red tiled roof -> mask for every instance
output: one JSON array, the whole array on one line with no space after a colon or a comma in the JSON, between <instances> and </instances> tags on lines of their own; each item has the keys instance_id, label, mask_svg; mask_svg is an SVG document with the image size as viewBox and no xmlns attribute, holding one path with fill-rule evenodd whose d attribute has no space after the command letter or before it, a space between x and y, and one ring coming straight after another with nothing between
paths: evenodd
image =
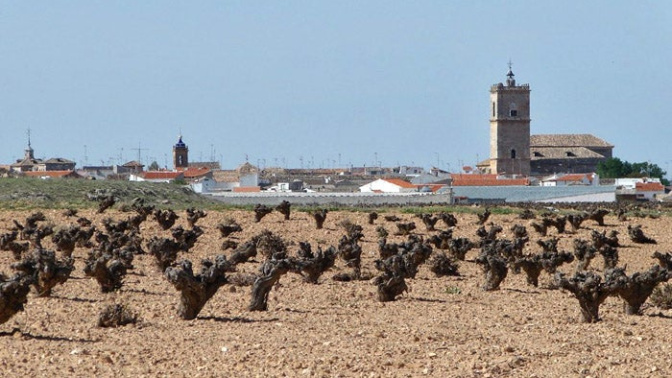
<instances>
[{"instance_id":1,"label":"red tiled roof","mask_svg":"<svg viewBox=\"0 0 672 378\"><path fill-rule=\"evenodd\" d=\"M210 168L204 167L190 167L182 171L182 174L183 172L185 178L196 178L204 176L211 172Z\"/></svg>"},{"instance_id":2,"label":"red tiled roof","mask_svg":"<svg viewBox=\"0 0 672 378\"><path fill-rule=\"evenodd\" d=\"M173 180L183 176L183 172L165 171L148 171L141 174L142 177L146 180Z\"/></svg>"},{"instance_id":3,"label":"red tiled roof","mask_svg":"<svg viewBox=\"0 0 672 378\"><path fill-rule=\"evenodd\" d=\"M411 183L401 179L391 178L389 179L383 179L386 181L393 184L403 188L416 188L416 185L412 184Z\"/></svg>"},{"instance_id":4,"label":"red tiled roof","mask_svg":"<svg viewBox=\"0 0 672 378\"><path fill-rule=\"evenodd\" d=\"M28 177L43 177L60 178L69 176L74 177L81 177L73 171L27 171L23 173Z\"/></svg>"},{"instance_id":5,"label":"red tiled roof","mask_svg":"<svg viewBox=\"0 0 672 378\"><path fill-rule=\"evenodd\" d=\"M642 183L639 182L635 184L636 191L641 192L653 192L664 191L664 186L660 183L656 182L652 182Z\"/></svg>"},{"instance_id":6,"label":"red tiled roof","mask_svg":"<svg viewBox=\"0 0 672 378\"><path fill-rule=\"evenodd\" d=\"M530 182L528 178L510 179L500 179L494 174L452 174L452 185L455 186L528 186Z\"/></svg>"}]
</instances>

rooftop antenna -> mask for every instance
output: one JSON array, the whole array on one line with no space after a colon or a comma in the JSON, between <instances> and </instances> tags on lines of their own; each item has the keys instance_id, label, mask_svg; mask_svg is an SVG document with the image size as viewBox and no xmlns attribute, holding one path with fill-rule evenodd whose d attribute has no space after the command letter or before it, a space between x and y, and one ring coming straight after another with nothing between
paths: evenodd
<instances>
[{"instance_id":1,"label":"rooftop antenna","mask_svg":"<svg viewBox=\"0 0 672 378\"><path fill-rule=\"evenodd\" d=\"M88 163L88 161L87 146L85 143L84 148L84 165L87 165Z\"/></svg>"},{"instance_id":2,"label":"rooftop antenna","mask_svg":"<svg viewBox=\"0 0 672 378\"><path fill-rule=\"evenodd\" d=\"M137 151L138 163L142 163L141 156L142 158L141 151L145 150L149 150L145 148L141 148L141 144L142 143L138 142L138 147L136 148L131 148L131 150L136 151Z\"/></svg>"}]
</instances>

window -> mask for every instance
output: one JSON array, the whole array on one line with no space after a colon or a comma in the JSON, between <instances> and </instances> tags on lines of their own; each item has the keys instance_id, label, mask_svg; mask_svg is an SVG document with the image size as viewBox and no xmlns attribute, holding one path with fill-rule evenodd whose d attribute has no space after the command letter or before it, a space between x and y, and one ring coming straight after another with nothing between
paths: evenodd
<instances>
[{"instance_id":1,"label":"window","mask_svg":"<svg viewBox=\"0 0 672 378\"><path fill-rule=\"evenodd\" d=\"M496 102L493 102L492 105L492 117L495 117L496 115Z\"/></svg>"},{"instance_id":2,"label":"window","mask_svg":"<svg viewBox=\"0 0 672 378\"><path fill-rule=\"evenodd\" d=\"M518 116L517 109L517 107L515 103L510 103L509 108L509 114L511 117L515 117Z\"/></svg>"},{"instance_id":3,"label":"window","mask_svg":"<svg viewBox=\"0 0 672 378\"><path fill-rule=\"evenodd\" d=\"M511 159L515 159L516 157L516 151L517 150L513 149L511 151Z\"/></svg>"}]
</instances>

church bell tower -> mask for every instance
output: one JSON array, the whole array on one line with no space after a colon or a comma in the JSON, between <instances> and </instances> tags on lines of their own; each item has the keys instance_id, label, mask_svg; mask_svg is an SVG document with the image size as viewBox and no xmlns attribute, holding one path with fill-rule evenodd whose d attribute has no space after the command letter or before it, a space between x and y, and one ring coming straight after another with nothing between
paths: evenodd
<instances>
[{"instance_id":1,"label":"church bell tower","mask_svg":"<svg viewBox=\"0 0 672 378\"><path fill-rule=\"evenodd\" d=\"M530 172L530 89L528 84L517 85L509 62L506 84L499 83L492 86L490 90L491 109L490 124L490 173L509 176L516 175L529 176Z\"/></svg>"},{"instance_id":2,"label":"church bell tower","mask_svg":"<svg viewBox=\"0 0 672 378\"><path fill-rule=\"evenodd\" d=\"M188 162L188 149L187 145L183 142L181 134L177 143L173 147L173 162L175 170L179 170L188 168L189 163Z\"/></svg>"}]
</instances>

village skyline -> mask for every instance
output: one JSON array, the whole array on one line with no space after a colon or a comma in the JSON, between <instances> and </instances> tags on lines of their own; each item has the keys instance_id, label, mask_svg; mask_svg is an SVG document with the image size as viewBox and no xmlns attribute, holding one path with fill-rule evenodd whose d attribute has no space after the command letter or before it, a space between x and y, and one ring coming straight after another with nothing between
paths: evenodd
<instances>
[{"instance_id":1,"label":"village skyline","mask_svg":"<svg viewBox=\"0 0 672 378\"><path fill-rule=\"evenodd\" d=\"M614 156L631 162L650 161L670 172L672 160L666 145L666 89L672 80L668 45L672 36L672 6L665 3L614 4L609 2L550 4L522 2L491 4L376 2L284 2L280 4L147 2L143 4L72 2L65 4L7 4L3 9L0 73L0 121L4 135L0 140L0 164L11 164L23 156L29 130L37 158L64 157L82 165L116 164L134 160L171 167L171 147L182 133L194 160L218 160L224 168L232 168L246 161L261 167L317 168L409 165L455 171L489 157L488 92L491 85L504 81L510 59L519 82L531 84L531 129L533 134L586 133L597 135L616 146Z\"/></svg>"}]
</instances>

